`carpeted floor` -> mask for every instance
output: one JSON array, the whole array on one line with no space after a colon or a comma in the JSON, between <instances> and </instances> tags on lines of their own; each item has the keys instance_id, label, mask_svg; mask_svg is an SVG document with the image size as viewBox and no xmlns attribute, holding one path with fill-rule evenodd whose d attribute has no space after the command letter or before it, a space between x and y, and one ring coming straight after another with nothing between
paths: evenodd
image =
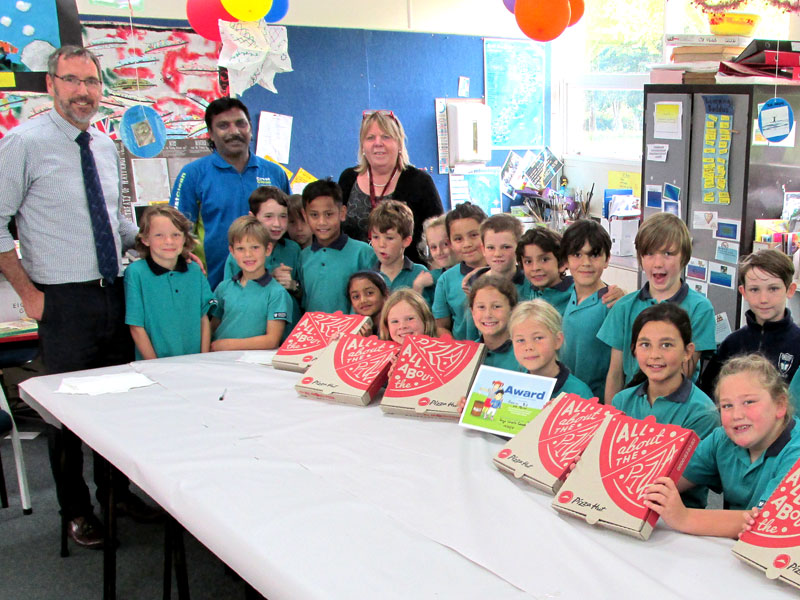
<instances>
[{"instance_id":1,"label":"carpeted floor","mask_svg":"<svg viewBox=\"0 0 800 600\"><path fill-rule=\"evenodd\" d=\"M46 434L42 433L34 439L22 441L32 499L33 515L22 515L13 451L9 440L0 440L0 448L10 507L0 510L0 600L71 600L98 599L102 597L102 551L82 549L70 541L70 557L62 558L59 553L59 516L54 484L49 465ZM120 546L117 555L117 598L127 600L155 600L162 597L164 524L140 525L125 518L118 520ZM186 534L185 541L191 599L245 599L245 584L211 553L190 535ZM44 432L44 424L32 411L11 400L19 430L23 432ZM92 483L90 451L85 450L86 481ZM173 574L172 598L178 598ZM14 389L12 381L10 395L13 399Z\"/></svg>"}]
</instances>

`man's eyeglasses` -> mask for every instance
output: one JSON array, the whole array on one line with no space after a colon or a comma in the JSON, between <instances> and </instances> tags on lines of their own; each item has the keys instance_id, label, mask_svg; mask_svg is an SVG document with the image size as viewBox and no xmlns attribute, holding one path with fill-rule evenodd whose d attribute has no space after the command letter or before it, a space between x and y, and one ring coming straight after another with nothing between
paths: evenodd
<instances>
[{"instance_id":1,"label":"man's eyeglasses","mask_svg":"<svg viewBox=\"0 0 800 600\"><path fill-rule=\"evenodd\" d=\"M77 88L82 82L88 89L97 90L101 88L102 83L99 79L92 77L84 79L79 78L73 75L66 75L64 76L54 75L52 76L63 81L67 86Z\"/></svg>"}]
</instances>

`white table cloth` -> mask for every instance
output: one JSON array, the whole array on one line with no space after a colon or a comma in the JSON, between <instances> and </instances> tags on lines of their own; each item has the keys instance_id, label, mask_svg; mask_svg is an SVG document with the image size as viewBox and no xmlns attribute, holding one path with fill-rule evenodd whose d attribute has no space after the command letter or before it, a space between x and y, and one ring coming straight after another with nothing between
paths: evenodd
<instances>
[{"instance_id":1,"label":"white table cloth","mask_svg":"<svg viewBox=\"0 0 800 600\"><path fill-rule=\"evenodd\" d=\"M158 384L118 394L83 396L54 393L64 376L35 377L21 384L25 399L52 423L63 423L125 473L204 544L270 600L384 598L622 598L654 593L659 599L735 597L790 598L794 592L738 561L730 551L733 541L682 535L659 525L647 543L559 515L549 505L552 498L495 470L491 458L504 443L498 437L462 429L453 422L384 415L378 406L355 407L298 398L293 388L301 375L238 361L241 351L138 362L84 373L142 373Z\"/></svg>"}]
</instances>

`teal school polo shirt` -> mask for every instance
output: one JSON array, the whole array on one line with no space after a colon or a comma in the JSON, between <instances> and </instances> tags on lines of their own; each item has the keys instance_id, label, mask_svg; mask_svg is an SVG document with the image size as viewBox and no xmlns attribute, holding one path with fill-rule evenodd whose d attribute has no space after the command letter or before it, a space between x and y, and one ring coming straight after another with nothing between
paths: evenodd
<instances>
[{"instance_id":1,"label":"teal school polo shirt","mask_svg":"<svg viewBox=\"0 0 800 600\"><path fill-rule=\"evenodd\" d=\"M330 313L338 311L348 314L352 308L347 293L347 282L351 274L363 270L370 270L375 260L373 249L368 244L349 238L346 234L342 234L327 247L320 246L315 238L311 245L301 251L301 281L303 298L301 304L305 312L316 311Z\"/></svg>"},{"instance_id":2,"label":"teal school polo shirt","mask_svg":"<svg viewBox=\"0 0 800 600\"><path fill-rule=\"evenodd\" d=\"M562 392L575 394L582 398L587 399L593 398L590 388L582 381L571 373L568 367L558 360L559 372L556 378L556 382L551 397L555 397Z\"/></svg>"},{"instance_id":3,"label":"teal school polo shirt","mask_svg":"<svg viewBox=\"0 0 800 600\"><path fill-rule=\"evenodd\" d=\"M272 275L272 270L282 264L292 268L292 277L296 282L301 282L301 265L300 260L301 250L298 244L285 236L273 245L273 252L266 258L265 267ZM224 280L228 280L241 273L241 269L232 254L229 253L225 266L225 273ZM300 303L297 297L290 292L290 297L292 301L292 319L287 325L287 330L291 331L297 323L301 315Z\"/></svg>"},{"instance_id":4,"label":"teal school polo shirt","mask_svg":"<svg viewBox=\"0 0 800 600\"><path fill-rule=\"evenodd\" d=\"M800 457L800 429L797 417L793 417L779 436L762 454L755 462L751 462L748 450L733 443L727 435L723 427L719 427L700 443L682 476L697 485L705 485L724 496L725 509L746 510L763 505L789 470Z\"/></svg>"},{"instance_id":5,"label":"teal school polo shirt","mask_svg":"<svg viewBox=\"0 0 800 600\"><path fill-rule=\"evenodd\" d=\"M372 270L380 274L386 284L390 294L394 291L405 288L413 288L413 284L419 274L423 272L429 272L427 268L422 265L412 262L408 257L404 257L403 267L394 280L390 280L386 274L381 271L381 263L377 262L373 264ZM424 289L422 294L429 306L432 304L434 295L434 287L428 287Z\"/></svg>"},{"instance_id":6,"label":"teal school polo shirt","mask_svg":"<svg viewBox=\"0 0 800 600\"><path fill-rule=\"evenodd\" d=\"M602 298L608 290L606 286L578 303L574 285L563 315L562 329L564 336L564 342L559 352L559 358L576 376L590 387L594 396L603 398L606 378L609 368L611 348L596 337L610 309L602 302Z\"/></svg>"},{"instance_id":7,"label":"teal school polo shirt","mask_svg":"<svg viewBox=\"0 0 800 600\"><path fill-rule=\"evenodd\" d=\"M462 288L462 279L474 269L462 262L458 268L454 267L447 270L440 278L436 287L432 310L435 319L450 318L452 322L451 332L454 339L459 340L469 340L476 341L479 337L479 333L475 327L467 303L467 298Z\"/></svg>"},{"instance_id":8,"label":"teal school polo shirt","mask_svg":"<svg viewBox=\"0 0 800 600\"><path fill-rule=\"evenodd\" d=\"M212 313L216 318L220 319L220 323L213 335L213 339L240 339L264 335L269 321L277 320L286 321L282 341L287 337L291 330L290 324L293 320L293 308L291 298L286 290L267 272L260 278L248 281L243 287L241 284L242 272L222 282L215 291L217 304Z\"/></svg>"},{"instance_id":9,"label":"teal school polo shirt","mask_svg":"<svg viewBox=\"0 0 800 600\"><path fill-rule=\"evenodd\" d=\"M644 309L659 303L649 294L649 282L642 289L626 295L613 306L598 333L598 338L612 348L622 351L624 377L626 383L639 371L638 363L630 350L633 322ZM684 281L677 293L672 297L663 301L676 303L689 314L692 327L692 339L698 352L716 350L715 333L715 315L713 307L706 297L690 288ZM698 375L696 370L693 380Z\"/></svg>"},{"instance_id":10,"label":"teal school polo shirt","mask_svg":"<svg viewBox=\"0 0 800 600\"><path fill-rule=\"evenodd\" d=\"M648 381L634 388L627 388L615 395L611 405L633 418L642 419L649 415L653 415L658 423L675 425L695 431L701 440L709 436L720 424L719 415L712 400L689 380L684 377L681 384L676 391L664 397L658 397L651 407L647 395ZM705 508L707 501L707 486L697 486L682 493L681 496L685 505L691 508Z\"/></svg>"},{"instance_id":11,"label":"teal school polo shirt","mask_svg":"<svg viewBox=\"0 0 800 600\"><path fill-rule=\"evenodd\" d=\"M135 261L125 271L124 280L126 303L126 324L144 328L159 358L197 353L201 353L201 322L214 302L208 281L197 264L187 262L180 256L175 269L171 271L157 264L149 256L144 260ZM140 352L135 350L136 361L142 359Z\"/></svg>"},{"instance_id":12,"label":"teal school polo shirt","mask_svg":"<svg viewBox=\"0 0 800 600\"><path fill-rule=\"evenodd\" d=\"M513 349L513 342L509 339L500 346L494 350L486 349L486 353L484 357L483 364L489 366L517 372L523 372L523 370L517 361ZM482 336L479 341L484 344Z\"/></svg>"},{"instance_id":13,"label":"teal school polo shirt","mask_svg":"<svg viewBox=\"0 0 800 600\"><path fill-rule=\"evenodd\" d=\"M527 279L517 288L520 295L519 301L531 300L541 298L549 303L563 316L567 305L570 299L574 284L572 276L567 276L554 286L543 288L539 288L531 285Z\"/></svg>"}]
</instances>

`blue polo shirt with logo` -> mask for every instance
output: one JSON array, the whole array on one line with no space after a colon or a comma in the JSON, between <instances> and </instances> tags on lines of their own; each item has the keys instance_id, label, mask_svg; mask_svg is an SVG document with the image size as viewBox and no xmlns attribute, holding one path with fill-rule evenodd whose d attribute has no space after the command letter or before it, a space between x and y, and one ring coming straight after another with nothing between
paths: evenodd
<instances>
[{"instance_id":1,"label":"blue polo shirt with logo","mask_svg":"<svg viewBox=\"0 0 800 600\"><path fill-rule=\"evenodd\" d=\"M209 284L214 289L223 278L224 267L228 254L228 229L235 219L249 213L248 199L251 193L260 186L272 185L290 194L288 179L280 166L258 157L251 152L247 165L242 173L227 162L216 152L189 163L180 171L173 187L170 204L176 207L195 224L195 233L202 247L207 267Z\"/></svg>"}]
</instances>

